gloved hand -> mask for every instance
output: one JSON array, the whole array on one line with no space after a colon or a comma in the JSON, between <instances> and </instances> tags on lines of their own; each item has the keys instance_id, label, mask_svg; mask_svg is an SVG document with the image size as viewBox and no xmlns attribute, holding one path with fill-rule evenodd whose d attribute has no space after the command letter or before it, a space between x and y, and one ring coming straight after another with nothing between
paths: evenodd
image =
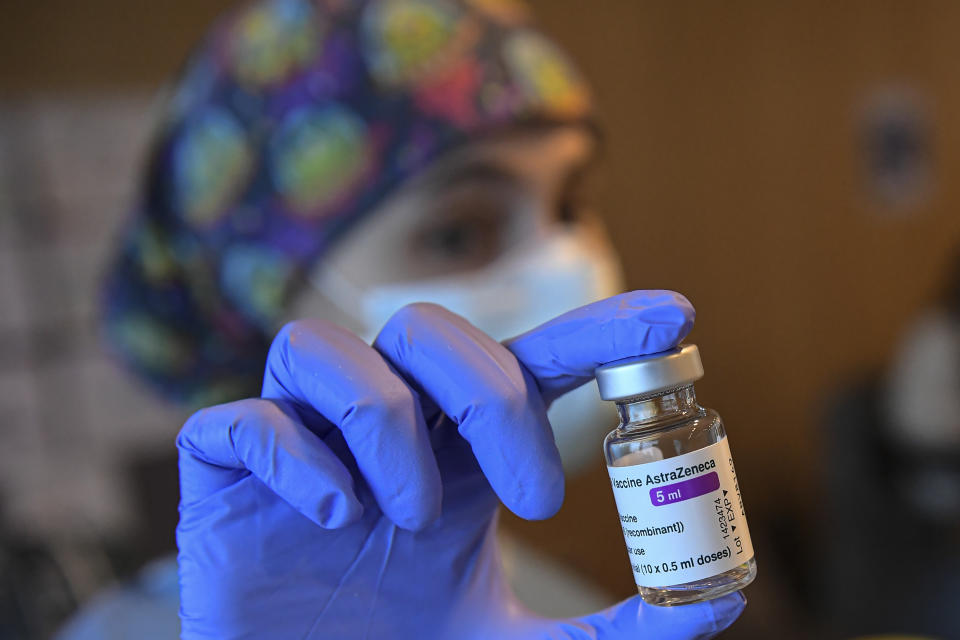
<instances>
[{"instance_id":1,"label":"gloved hand","mask_svg":"<svg viewBox=\"0 0 960 640\"><path fill-rule=\"evenodd\" d=\"M435 305L419 304L402 308L383 328L372 348L344 329L313 319L289 324L277 335L268 358L262 396L202 410L188 421L179 435L181 498L178 538L183 638L701 638L724 629L740 614L744 601L739 594L696 605L667 608L647 606L636 596L603 612L575 620L551 621L527 613L512 597L502 578L494 532L499 501L523 519L544 519L556 513L564 497L564 477L545 410L551 400L590 379L596 365L628 356L670 349L692 327L694 311L684 297L665 290L626 293L573 311L501 345L461 318Z\"/></svg>"}]
</instances>

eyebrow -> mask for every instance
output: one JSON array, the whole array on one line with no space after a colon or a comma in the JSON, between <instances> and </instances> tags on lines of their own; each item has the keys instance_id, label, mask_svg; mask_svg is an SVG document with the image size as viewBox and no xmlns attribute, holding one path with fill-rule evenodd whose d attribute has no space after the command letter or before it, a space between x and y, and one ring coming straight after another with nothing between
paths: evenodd
<instances>
[{"instance_id":1,"label":"eyebrow","mask_svg":"<svg viewBox=\"0 0 960 640\"><path fill-rule=\"evenodd\" d=\"M522 188L525 182L522 176L490 158L457 156L455 151L452 157L445 158L441 156L436 162L436 166L417 177L414 182L419 182L418 189L423 188L435 192L454 189L464 184L478 183L494 186ZM585 129L592 137L594 144L588 156L568 167L560 182L562 192L566 190L571 183L576 183L590 170L597 165L603 154L603 134L597 125L588 122L584 124ZM536 129L528 125L524 127L528 132Z\"/></svg>"},{"instance_id":2,"label":"eyebrow","mask_svg":"<svg viewBox=\"0 0 960 640\"><path fill-rule=\"evenodd\" d=\"M424 186L434 190L455 188L464 184L470 184L483 183L491 185L521 186L524 182L520 176L499 164L488 160L476 160L471 162L457 163L449 167L441 167L437 173L428 177L425 182Z\"/></svg>"}]
</instances>

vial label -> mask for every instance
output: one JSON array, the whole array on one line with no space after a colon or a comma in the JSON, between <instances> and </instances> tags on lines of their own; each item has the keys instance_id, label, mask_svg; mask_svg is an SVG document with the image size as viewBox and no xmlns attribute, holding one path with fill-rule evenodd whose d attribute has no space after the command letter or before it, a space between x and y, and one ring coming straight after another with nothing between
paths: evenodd
<instances>
[{"instance_id":1,"label":"vial label","mask_svg":"<svg viewBox=\"0 0 960 640\"><path fill-rule=\"evenodd\" d=\"M666 587L706 579L734 568L752 558L754 553L728 442L726 436L718 442L696 451L670 458L633 465L630 453L619 461L630 465L608 467L625 540L637 586Z\"/></svg>"}]
</instances>

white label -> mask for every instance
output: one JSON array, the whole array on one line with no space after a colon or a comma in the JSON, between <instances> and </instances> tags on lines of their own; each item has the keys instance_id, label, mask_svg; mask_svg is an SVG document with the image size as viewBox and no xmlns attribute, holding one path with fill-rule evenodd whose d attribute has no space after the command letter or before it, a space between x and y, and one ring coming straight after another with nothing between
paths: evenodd
<instances>
[{"instance_id":1,"label":"white label","mask_svg":"<svg viewBox=\"0 0 960 640\"><path fill-rule=\"evenodd\" d=\"M628 553L637 585L649 587L665 587L708 578L731 569L751 559L754 553L728 442L725 436L721 441L696 451L674 457L641 464L608 467ZM622 461L637 457L630 453Z\"/></svg>"}]
</instances>

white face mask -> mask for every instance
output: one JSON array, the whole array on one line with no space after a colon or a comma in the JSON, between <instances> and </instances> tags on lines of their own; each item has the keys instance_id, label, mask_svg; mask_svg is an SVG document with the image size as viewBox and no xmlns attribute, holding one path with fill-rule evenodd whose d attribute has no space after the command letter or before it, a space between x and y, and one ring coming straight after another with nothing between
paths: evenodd
<instances>
[{"instance_id":1,"label":"white face mask","mask_svg":"<svg viewBox=\"0 0 960 640\"><path fill-rule=\"evenodd\" d=\"M621 292L623 279L618 257L604 235L582 226L558 226L513 249L485 267L471 272L406 282L378 284L367 288L357 287L334 269L320 269L311 280L315 287L342 311L357 321L362 336L369 341L398 309L413 302L430 302L438 304L464 317L492 337L501 340L517 335L570 310ZM612 406L600 399L595 385L588 384L555 401L548 414L567 471L576 471L591 461L600 459L600 437L617 421Z\"/></svg>"}]
</instances>

